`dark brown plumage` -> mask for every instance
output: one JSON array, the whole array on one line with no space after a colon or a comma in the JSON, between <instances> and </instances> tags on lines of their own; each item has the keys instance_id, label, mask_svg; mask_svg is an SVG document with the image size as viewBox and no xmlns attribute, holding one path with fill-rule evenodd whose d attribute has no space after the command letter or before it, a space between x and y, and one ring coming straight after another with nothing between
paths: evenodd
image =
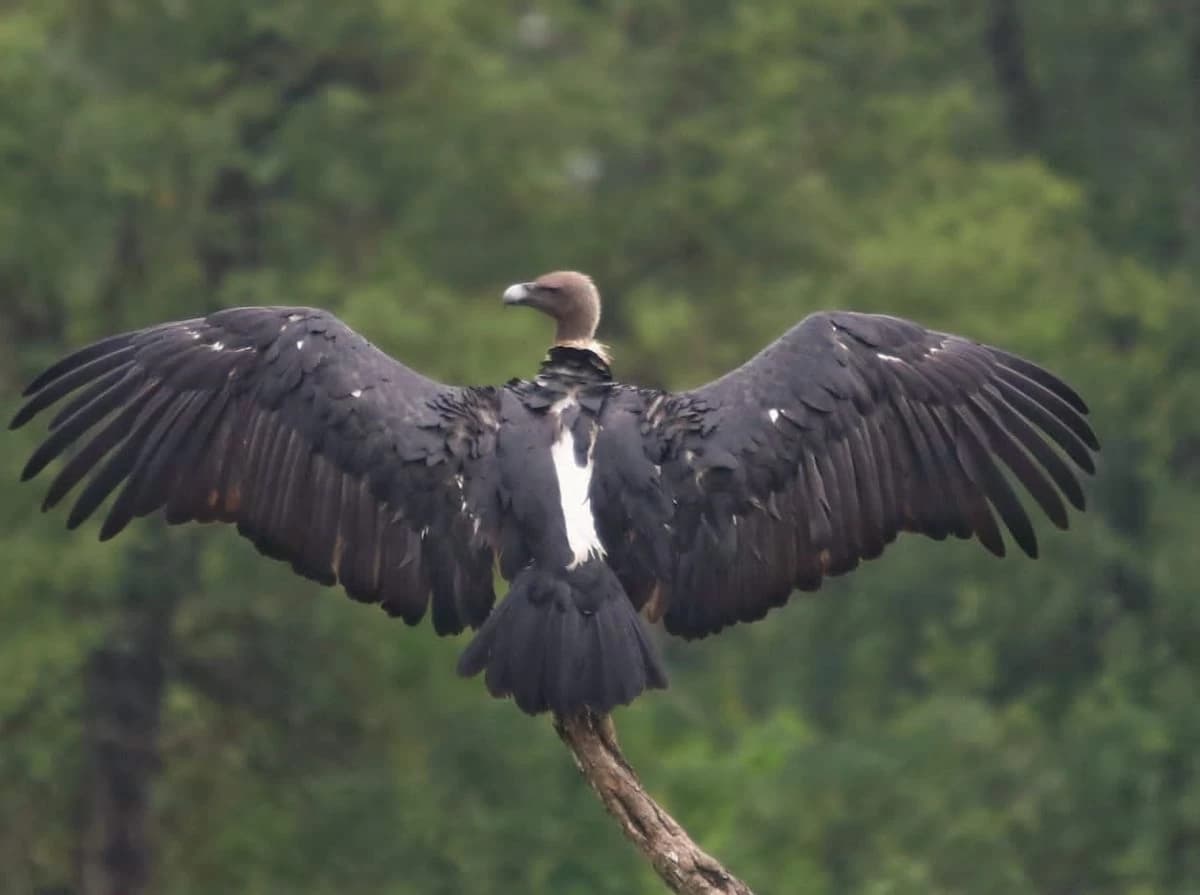
<instances>
[{"instance_id":1,"label":"dark brown plumage","mask_svg":"<svg viewBox=\"0 0 1200 895\"><path fill-rule=\"evenodd\" d=\"M1085 506L1076 470L1091 474L1097 445L1082 399L1055 375L1006 352L893 317L839 312L812 314L748 362L708 385L677 395L615 383L596 335L600 296L586 275L560 271L508 288L505 303L532 306L556 319L555 343L535 380L500 387L460 388L437 384L383 354L326 312L303 308L242 308L111 337L67 356L33 381L13 426L64 400L23 474L27 479L66 454L43 505L49 509L82 484L67 525L76 527L115 493L99 531L113 537L133 519L163 508L167 521L231 521L265 554L289 561L296 571L416 623L429 608L438 634L481 628L459 662L464 674L483 672L491 693L512 696L524 711L608 710L667 682L641 616L662 620L668 632L693 639L764 615L797 588L808 589L877 555L902 531L977 539L993 554L1005 554L1004 529L1026 554L1037 556L1037 538L1010 476L1059 528L1068 525L1066 505ZM494 611L493 563L510 583L509 597Z\"/></svg>"}]
</instances>

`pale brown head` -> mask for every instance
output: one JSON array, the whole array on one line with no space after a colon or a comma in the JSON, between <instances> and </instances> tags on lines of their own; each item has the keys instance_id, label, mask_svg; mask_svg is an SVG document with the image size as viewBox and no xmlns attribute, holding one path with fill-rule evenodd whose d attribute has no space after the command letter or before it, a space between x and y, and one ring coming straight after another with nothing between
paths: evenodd
<instances>
[{"instance_id":1,"label":"pale brown head","mask_svg":"<svg viewBox=\"0 0 1200 895\"><path fill-rule=\"evenodd\" d=\"M511 285L502 295L505 305L519 305L533 307L556 320L555 344L592 350L604 356L603 346L595 342L595 333L600 320L601 307L599 293L589 276L575 271L556 271L539 276L535 281Z\"/></svg>"}]
</instances>

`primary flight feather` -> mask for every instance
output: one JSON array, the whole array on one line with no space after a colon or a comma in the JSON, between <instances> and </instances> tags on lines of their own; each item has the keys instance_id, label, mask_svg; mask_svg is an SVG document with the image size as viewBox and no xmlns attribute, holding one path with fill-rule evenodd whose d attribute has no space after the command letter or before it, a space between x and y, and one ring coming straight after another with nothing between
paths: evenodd
<instances>
[{"instance_id":1,"label":"primary flight feather","mask_svg":"<svg viewBox=\"0 0 1200 895\"><path fill-rule=\"evenodd\" d=\"M1077 471L1092 473L1097 442L1080 395L1050 372L1012 354L893 317L845 312L813 313L739 368L699 389L674 394L614 382L607 350L596 341L600 296L588 276L561 270L505 290L504 303L534 307L556 319L555 341L536 378L495 387L452 387L432 381L386 355L325 311L306 308L237 308L110 337L62 359L31 382L13 428L61 401L46 438L23 469L26 480L65 453L42 507L49 509L82 484L67 520L75 528L112 495L99 535L110 538L136 518L164 508L167 522L228 521L268 556L415 624L428 612L439 635L479 628L458 663L462 674L484 673L488 689L530 712L608 711L667 681L644 620L661 620L668 632L692 639L762 617L797 588L809 590L881 553L900 531L978 539L990 552L1005 554L1004 529L1027 555L1038 555L1034 528L1011 482L1017 482L1057 527L1068 526L1067 506L1085 508ZM496 606L492 571L497 562L510 593Z\"/></svg>"}]
</instances>

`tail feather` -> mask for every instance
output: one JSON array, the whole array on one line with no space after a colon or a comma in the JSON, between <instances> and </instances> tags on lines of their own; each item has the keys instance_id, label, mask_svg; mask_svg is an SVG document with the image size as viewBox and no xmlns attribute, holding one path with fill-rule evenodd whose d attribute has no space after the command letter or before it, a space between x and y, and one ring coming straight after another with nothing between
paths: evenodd
<instances>
[{"instance_id":1,"label":"tail feather","mask_svg":"<svg viewBox=\"0 0 1200 895\"><path fill-rule=\"evenodd\" d=\"M512 648L507 664L513 683L514 692L535 693L541 680L547 637L547 619L538 613L524 613L515 615Z\"/></svg>"},{"instance_id":2,"label":"tail feather","mask_svg":"<svg viewBox=\"0 0 1200 895\"><path fill-rule=\"evenodd\" d=\"M512 696L519 708L532 715L548 710L565 715L586 706L602 714L631 701L647 688L664 688L668 681L645 626L612 571L601 561L593 560L573 569L549 570L531 567L521 571L513 581L508 595L493 612L460 657L458 672L467 677L483 672L488 691L496 697Z\"/></svg>"}]
</instances>

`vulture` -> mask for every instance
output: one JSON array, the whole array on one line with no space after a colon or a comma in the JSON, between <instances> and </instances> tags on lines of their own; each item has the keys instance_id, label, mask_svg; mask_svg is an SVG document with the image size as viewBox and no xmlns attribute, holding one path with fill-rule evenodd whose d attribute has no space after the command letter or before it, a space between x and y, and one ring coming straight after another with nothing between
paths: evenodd
<instances>
[{"instance_id":1,"label":"vulture","mask_svg":"<svg viewBox=\"0 0 1200 895\"><path fill-rule=\"evenodd\" d=\"M43 501L48 510L82 484L66 521L74 529L115 493L98 532L106 540L137 518L162 509L167 522L230 522L264 554L415 626L427 613L440 636L476 629L457 666L528 713L606 712L668 682L648 622L689 640L749 621L882 553L901 531L978 540L989 552L1005 555L1004 529L1022 552L1037 557L1036 531L1013 485L1020 485L1057 527L1068 527L1067 505L1085 508L1078 472L1091 473L1099 446L1078 393L1044 368L1005 351L892 316L837 311L811 314L743 365L702 387L675 393L616 382L607 349L595 339L602 303L589 276L559 270L506 289L503 304L538 309L557 323L554 341L534 378L485 387L444 386L396 361L326 311L302 307L241 307L115 335L75 351L32 380L12 427L61 402L22 474L27 480L66 453ZM494 588L496 569L509 587L498 605Z\"/></svg>"}]
</instances>

